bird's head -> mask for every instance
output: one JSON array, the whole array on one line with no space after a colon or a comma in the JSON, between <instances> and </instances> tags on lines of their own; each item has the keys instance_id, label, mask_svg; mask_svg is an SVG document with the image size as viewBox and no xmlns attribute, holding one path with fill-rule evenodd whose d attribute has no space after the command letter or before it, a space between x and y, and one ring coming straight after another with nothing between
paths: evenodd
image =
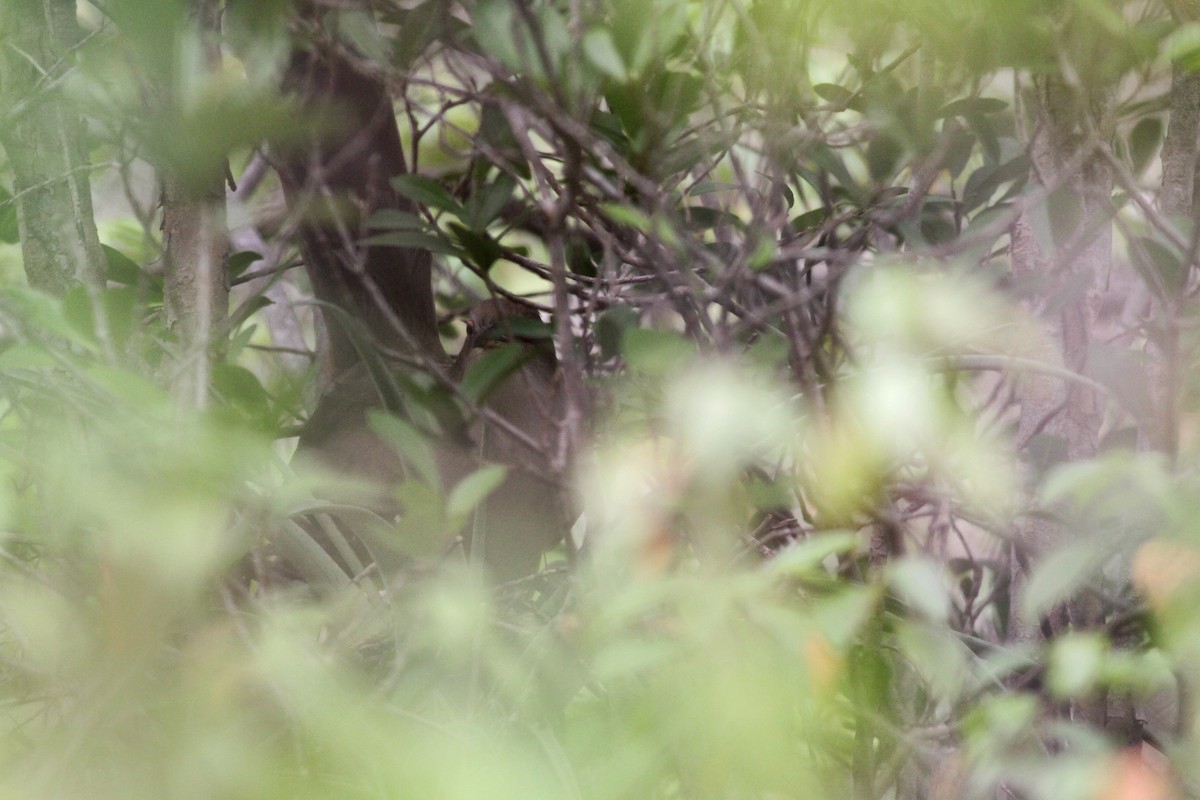
<instances>
[{"instance_id":1,"label":"bird's head","mask_svg":"<svg viewBox=\"0 0 1200 800\"><path fill-rule=\"evenodd\" d=\"M471 308L467 316L466 323L467 337L462 349L464 353L474 349L484 349L515 341L525 341L532 340L530 333L539 326L540 320L537 311L533 308L505 298L498 298L480 302Z\"/></svg>"}]
</instances>

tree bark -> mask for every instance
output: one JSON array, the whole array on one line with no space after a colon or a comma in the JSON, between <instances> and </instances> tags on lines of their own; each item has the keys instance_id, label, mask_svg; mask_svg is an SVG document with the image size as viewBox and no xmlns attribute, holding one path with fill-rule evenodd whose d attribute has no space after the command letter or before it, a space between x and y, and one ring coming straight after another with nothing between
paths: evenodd
<instances>
[{"instance_id":1,"label":"tree bark","mask_svg":"<svg viewBox=\"0 0 1200 800\"><path fill-rule=\"evenodd\" d=\"M30 286L61 296L80 283L96 290L104 284L105 260L94 223L83 122L62 93L63 81L73 65L72 50L79 39L73 0L6 0L0 6L0 28L5 36L0 62L0 107L10 109L0 128L0 138L12 167L24 266Z\"/></svg>"},{"instance_id":2,"label":"tree bark","mask_svg":"<svg viewBox=\"0 0 1200 800\"><path fill-rule=\"evenodd\" d=\"M206 406L212 371L212 348L217 327L228 313L228 240L223 172L213 169L205 185L197 185L183 178L172 165L164 165L161 174L163 189L163 232L166 268L164 298L167 326L180 338L180 372L175 387L177 395L193 408ZM201 37L206 69L214 73L220 69L220 3L216 0L196 0L193 7L195 34Z\"/></svg>"},{"instance_id":3,"label":"tree bark","mask_svg":"<svg viewBox=\"0 0 1200 800\"><path fill-rule=\"evenodd\" d=\"M1013 276L1027 291L1027 306L1041 320L1048 359L1087 376L1094 325L1111 265L1111 194L1113 181L1109 165L1096 150L1111 127L1112 102L1109 87L1089 85L1073 73L1065 58L1062 75L1037 77L1036 131L1030 144L1032 163L1042 184L1062 187L1061 199L1079 206L1060 223L1052 242L1037 242L1027 221L1021 220L1012 231ZM1021 406L1017 439L1029 456L1029 442L1037 436L1058 444L1067 463L1095 457L1104 404L1096 391L1077 382L1065 383L1045 376L1024 377L1019 390ZM1042 555L1062 545L1071 532L1065 526L1046 518L1028 516L1020 522L1018 552L1013 561L1013 615L1009 638L1028 643L1042 640L1041 621L1024 616L1019 603L1030 569ZM1104 610L1095 595L1082 595L1072 599L1048 621L1055 630L1096 628L1103 623ZM1106 717L1106 700L1101 696L1074 704L1071 716L1102 728ZM1027 463L1030 490L1035 491L1033 476L1039 472L1038 466Z\"/></svg>"},{"instance_id":4,"label":"tree bark","mask_svg":"<svg viewBox=\"0 0 1200 800\"><path fill-rule=\"evenodd\" d=\"M446 360L438 334L433 296L430 253L423 249L361 244L369 234L366 222L373 213L386 208L416 214L416 207L397 194L389 181L408 172L390 95L380 75L368 73L338 46L325 42L294 54L283 84L286 91L296 97L316 129L303 147L279 147L275 160L290 210L301 216L301 249L316 299L340 308L363 325L378 343L400 352ZM331 344L333 372L341 373L358 362L358 355L342 323L323 310Z\"/></svg>"},{"instance_id":5,"label":"tree bark","mask_svg":"<svg viewBox=\"0 0 1200 800\"><path fill-rule=\"evenodd\" d=\"M1145 350L1147 383L1152 404L1150 418L1144 422L1139 433L1139 450L1163 452L1173 462L1178 446L1179 330L1178 326L1179 296L1171 293L1150 292L1153 298L1149 334ZM1195 177L1197 162L1197 137L1200 130L1200 74L1176 65L1173 70L1169 102L1169 121L1162 151L1162 181L1161 210L1170 222L1193 219ZM1190 253L1180 253L1179 257L1189 263L1194 259L1196 247L1193 243ZM1197 231L1193 230L1190 237L1196 242Z\"/></svg>"}]
</instances>

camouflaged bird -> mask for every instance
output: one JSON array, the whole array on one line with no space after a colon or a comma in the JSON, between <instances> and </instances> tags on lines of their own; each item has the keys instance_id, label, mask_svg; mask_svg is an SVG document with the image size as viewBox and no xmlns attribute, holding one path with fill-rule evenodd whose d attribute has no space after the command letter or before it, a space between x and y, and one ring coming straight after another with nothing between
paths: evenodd
<instances>
[{"instance_id":1,"label":"camouflaged bird","mask_svg":"<svg viewBox=\"0 0 1200 800\"><path fill-rule=\"evenodd\" d=\"M506 582L535 573L543 553L560 543L570 523L561 482L553 463L565 410L561 376L549 340L528 335L537 327L538 316L534 310L509 300L490 300L475 305L467 315L467 338L449 373L459 383L491 350L514 343L524 348L520 358L479 399L480 412L472 417L462 439L430 441L431 451L447 491L484 464L503 464L508 470L505 480L478 508L466 530L460 532L469 555L480 558L495 581ZM359 482L364 493L357 499L384 518L403 513L394 490L410 473L394 447L380 439L368 423L370 412L383 409L380 393L365 367L359 365L345 372L324 395L302 431L295 459ZM400 558L363 545L384 573L400 563ZM397 542L396 553L407 549Z\"/></svg>"}]
</instances>

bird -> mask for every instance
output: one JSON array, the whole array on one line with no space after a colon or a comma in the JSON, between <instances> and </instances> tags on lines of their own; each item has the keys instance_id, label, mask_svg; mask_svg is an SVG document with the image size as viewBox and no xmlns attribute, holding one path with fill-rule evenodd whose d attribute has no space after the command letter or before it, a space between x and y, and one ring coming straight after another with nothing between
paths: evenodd
<instances>
[{"instance_id":1,"label":"bird","mask_svg":"<svg viewBox=\"0 0 1200 800\"><path fill-rule=\"evenodd\" d=\"M561 542L571 520L554 454L559 438L559 422L564 418L565 402L560 371L549 341L530 336L530 323L539 320L536 310L508 299L492 299L475 304L466 315L467 337L447 373L454 383L462 383L493 349L514 344L522 349L512 368L481 393L476 414L469 414L463 430L449 432L427 444L447 491L485 464L500 464L508 469L504 480L477 508L467 530L459 531L469 557L480 561L489 577L497 583L511 582L537 572L543 554ZM343 479L325 495L346 491L345 482L356 484L353 500L386 519L405 513L394 489L413 476L411 465L368 424L372 412L385 409L374 378L362 363L345 370L327 389L301 430L293 462L301 467L316 466ZM373 561L384 573L402 565L402 545L391 554L372 547L351 529L357 555ZM328 541L321 541L332 557L337 557Z\"/></svg>"},{"instance_id":2,"label":"bird","mask_svg":"<svg viewBox=\"0 0 1200 800\"><path fill-rule=\"evenodd\" d=\"M519 344L523 357L515 368L484 395L481 407L491 414L477 415L468 434L483 461L509 466L505 483L482 504L474 532L475 546L482 546L483 560L499 577L512 579L534 571L543 553L561 542L570 517L561 486L561 470L555 464L566 407L562 376L549 338L530 336L540 318L534 309L503 297L477 303L467 315L467 338L451 371L461 382L494 348Z\"/></svg>"}]
</instances>

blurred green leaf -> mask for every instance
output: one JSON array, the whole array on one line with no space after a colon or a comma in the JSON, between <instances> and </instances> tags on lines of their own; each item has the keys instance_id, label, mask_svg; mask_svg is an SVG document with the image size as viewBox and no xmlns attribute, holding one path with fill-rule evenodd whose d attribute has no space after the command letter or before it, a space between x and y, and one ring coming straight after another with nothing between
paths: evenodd
<instances>
[{"instance_id":1,"label":"blurred green leaf","mask_svg":"<svg viewBox=\"0 0 1200 800\"><path fill-rule=\"evenodd\" d=\"M938 117L965 116L973 114L989 114L1001 112L1008 108L1009 102L997 98L979 97L964 98L948 103L938 113Z\"/></svg>"},{"instance_id":2,"label":"blurred green leaf","mask_svg":"<svg viewBox=\"0 0 1200 800\"><path fill-rule=\"evenodd\" d=\"M1151 237L1136 237L1130 243L1130 250L1134 264L1145 280L1147 287L1153 292L1167 298L1174 297L1184 288L1190 269L1181 255L1176 252L1174 248Z\"/></svg>"},{"instance_id":3,"label":"blurred green leaf","mask_svg":"<svg viewBox=\"0 0 1200 800\"><path fill-rule=\"evenodd\" d=\"M1055 640L1051 652L1047 677L1047 688L1057 697L1064 699L1082 697L1095 690L1102 675L1108 644L1101 635L1093 633L1069 635Z\"/></svg>"},{"instance_id":4,"label":"blurred green leaf","mask_svg":"<svg viewBox=\"0 0 1200 800\"><path fill-rule=\"evenodd\" d=\"M395 415L371 411L367 417L372 430L398 451L403 457L406 463L412 465L427 486L439 490L442 485L441 474L428 441L424 435L409 422Z\"/></svg>"},{"instance_id":5,"label":"blurred green leaf","mask_svg":"<svg viewBox=\"0 0 1200 800\"><path fill-rule=\"evenodd\" d=\"M230 255L228 261L229 278L234 279L240 276L248 270L250 266L259 261L263 260L263 254L252 251L244 251Z\"/></svg>"},{"instance_id":6,"label":"blurred green leaf","mask_svg":"<svg viewBox=\"0 0 1200 800\"><path fill-rule=\"evenodd\" d=\"M105 256L107 268L107 280L131 286L137 286L142 281L144 274L140 267L132 260L119 251L106 245L101 245Z\"/></svg>"},{"instance_id":7,"label":"blurred green leaf","mask_svg":"<svg viewBox=\"0 0 1200 800\"><path fill-rule=\"evenodd\" d=\"M597 342L605 359L621 354L625 333L629 330L636 327L638 318L636 310L627 305L618 305L604 311L597 319L595 326Z\"/></svg>"},{"instance_id":8,"label":"blurred green leaf","mask_svg":"<svg viewBox=\"0 0 1200 800\"><path fill-rule=\"evenodd\" d=\"M271 428L274 421L272 410L272 400L256 375L249 370L238 365L226 363L219 363L214 366L212 379L214 391L227 402L239 409L267 429Z\"/></svg>"},{"instance_id":9,"label":"blurred green leaf","mask_svg":"<svg viewBox=\"0 0 1200 800\"><path fill-rule=\"evenodd\" d=\"M532 357L529 347L514 343L483 351L482 356L467 369L460 387L464 396L472 403L480 403L486 400L487 396Z\"/></svg>"},{"instance_id":10,"label":"blurred green leaf","mask_svg":"<svg viewBox=\"0 0 1200 800\"><path fill-rule=\"evenodd\" d=\"M836 105L844 107L855 94L851 91L839 85L827 83L820 83L813 86L813 90L818 96L827 101Z\"/></svg>"},{"instance_id":11,"label":"blurred green leaf","mask_svg":"<svg viewBox=\"0 0 1200 800\"><path fill-rule=\"evenodd\" d=\"M624 81L627 77L625 65L609 31L601 29L593 29L584 36L583 43L583 52L591 63L609 77L618 81Z\"/></svg>"},{"instance_id":12,"label":"blurred green leaf","mask_svg":"<svg viewBox=\"0 0 1200 800\"><path fill-rule=\"evenodd\" d=\"M420 249L435 253L456 257L463 257L463 252L446 238L424 233L404 231L400 232L373 235L363 240L363 244L372 245Z\"/></svg>"},{"instance_id":13,"label":"blurred green leaf","mask_svg":"<svg viewBox=\"0 0 1200 800\"><path fill-rule=\"evenodd\" d=\"M33 289L19 286L0 287L0 307L35 330L58 337L88 350L95 350L95 341L69 321L64 311L62 303L50 296Z\"/></svg>"},{"instance_id":14,"label":"blurred green leaf","mask_svg":"<svg viewBox=\"0 0 1200 800\"><path fill-rule=\"evenodd\" d=\"M827 531L788 547L781 553L770 561L767 566L771 572L789 576L804 577L811 573L824 571L824 562L832 556L853 552L859 547L861 537L851 532L831 532Z\"/></svg>"},{"instance_id":15,"label":"blurred green leaf","mask_svg":"<svg viewBox=\"0 0 1200 800\"><path fill-rule=\"evenodd\" d=\"M688 363L697 353L692 344L678 335L670 332L641 328L630 328L624 332L622 348L623 354L630 368L638 372L654 376L660 376L679 369Z\"/></svg>"},{"instance_id":16,"label":"blurred green leaf","mask_svg":"<svg viewBox=\"0 0 1200 800\"><path fill-rule=\"evenodd\" d=\"M1039 561L1030 577L1020 600L1023 612L1028 619L1041 619L1057 605L1065 601L1096 578L1109 556L1091 541L1076 541L1063 546L1047 554Z\"/></svg>"},{"instance_id":17,"label":"blurred green leaf","mask_svg":"<svg viewBox=\"0 0 1200 800\"><path fill-rule=\"evenodd\" d=\"M867 155L868 168L872 179L879 183L889 180L897 169L903 153L903 145L896 137L886 134L882 134L873 139L868 148Z\"/></svg>"},{"instance_id":18,"label":"blurred green leaf","mask_svg":"<svg viewBox=\"0 0 1200 800\"><path fill-rule=\"evenodd\" d=\"M498 242L489 234L485 232L477 232L451 221L448 226L461 245L467 256L482 272L487 272L497 260L503 257L504 251Z\"/></svg>"},{"instance_id":19,"label":"blurred green leaf","mask_svg":"<svg viewBox=\"0 0 1200 800\"><path fill-rule=\"evenodd\" d=\"M1164 130L1162 121L1156 117L1148 117L1138 121L1130 133L1128 139L1128 144L1133 174L1137 176L1143 173L1158 150L1162 142Z\"/></svg>"},{"instance_id":20,"label":"blurred green leaf","mask_svg":"<svg viewBox=\"0 0 1200 800\"><path fill-rule=\"evenodd\" d=\"M466 216L465 209L442 185L432 178L413 173L393 177L390 182L394 189L402 196L419 204L448 212L462 219Z\"/></svg>"},{"instance_id":21,"label":"blurred green leaf","mask_svg":"<svg viewBox=\"0 0 1200 800\"><path fill-rule=\"evenodd\" d=\"M0 242L14 244L19 242L19 231L16 200L4 187L0 185Z\"/></svg>"},{"instance_id":22,"label":"blurred green leaf","mask_svg":"<svg viewBox=\"0 0 1200 800\"><path fill-rule=\"evenodd\" d=\"M914 610L932 622L948 623L952 605L944 568L926 558L916 557L908 557L896 561L889 565L887 573L890 585Z\"/></svg>"},{"instance_id":23,"label":"blurred green leaf","mask_svg":"<svg viewBox=\"0 0 1200 800\"><path fill-rule=\"evenodd\" d=\"M481 232L498 217L512 197L517 184L508 175L500 175L491 183L487 185L474 194L467 203L465 220L472 231Z\"/></svg>"},{"instance_id":24,"label":"blurred green leaf","mask_svg":"<svg viewBox=\"0 0 1200 800\"><path fill-rule=\"evenodd\" d=\"M500 465L490 465L476 470L464 478L451 490L446 502L446 510L451 519L464 519L503 483L507 475L507 469Z\"/></svg>"}]
</instances>

